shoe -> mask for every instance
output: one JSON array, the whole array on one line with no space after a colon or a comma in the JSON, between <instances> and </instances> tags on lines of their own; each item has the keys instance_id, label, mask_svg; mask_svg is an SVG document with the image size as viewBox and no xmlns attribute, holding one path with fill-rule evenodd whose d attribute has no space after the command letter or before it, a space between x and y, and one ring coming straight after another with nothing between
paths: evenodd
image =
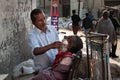
<instances>
[{"instance_id":1,"label":"shoe","mask_svg":"<svg viewBox=\"0 0 120 80\"><path fill-rule=\"evenodd\" d=\"M37 71L33 72L34 75L37 75L39 72L39 70L35 70Z\"/></svg>"},{"instance_id":2,"label":"shoe","mask_svg":"<svg viewBox=\"0 0 120 80\"><path fill-rule=\"evenodd\" d=\"M117 55L113 56L111 57L113 58L119 58L119 56L115 56Z\"/></svg>"}]
</instances>

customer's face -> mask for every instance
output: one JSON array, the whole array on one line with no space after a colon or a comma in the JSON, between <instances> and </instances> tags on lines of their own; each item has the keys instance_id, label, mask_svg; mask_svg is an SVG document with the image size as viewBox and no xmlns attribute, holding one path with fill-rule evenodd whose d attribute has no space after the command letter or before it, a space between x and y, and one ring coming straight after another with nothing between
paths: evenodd
<instances>
[{"instance_id":1,"label":"customer's face","mask_svg":"<svg viewBox=\"0 0 120 80\"><path fill-rule=\"evenodd\" d=\"M75 39L76 39L75 36L64 36L64 37L68 42L68 49L71 49L73 47L72 44Z\"/></svg>"},{"instance_id":2,"label":"customer's face","mask_svg":"<svg viewBox=\"0 0 120 80\"><path fill-rule=\"evenodd\" d=\"M46 23L46 19L44 14L40 13L36 15L34 15L35 19L34 23L33 23L36 27L40 29L44 27L45 27Z\"/></svg>"},{"instance_id":3,"label":"customer's face","mask_svg":"<svg viewBox=\"0 0 120 80\"><path fill-rule=\"evenodd\" d=\"M73 36L64 36L64 40L63 38L62 43L63 43L59 50L62 52L64 52L69 51L72 47L71 42L72 44L73 38Z\"/></svg>"}]
</instances>

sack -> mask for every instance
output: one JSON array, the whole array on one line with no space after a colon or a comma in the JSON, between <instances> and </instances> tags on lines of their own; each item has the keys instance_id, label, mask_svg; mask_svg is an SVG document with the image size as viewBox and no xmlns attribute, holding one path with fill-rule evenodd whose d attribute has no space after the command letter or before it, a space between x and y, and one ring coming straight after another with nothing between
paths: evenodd
<instances>
[{"instance_id":1,"label":"sack","mask_svg":"<svg viewBox=\"0 0 120 80\"><path fill-rule=\"evenodd\" d=\"M28 60L21 63L16 66L15 67L13 70L13 75L14 77L18 77L24 75L30 74L36 71L33 69L35 65L34 66L34 61L31 59Z\"/></svg>"}]
</instances>

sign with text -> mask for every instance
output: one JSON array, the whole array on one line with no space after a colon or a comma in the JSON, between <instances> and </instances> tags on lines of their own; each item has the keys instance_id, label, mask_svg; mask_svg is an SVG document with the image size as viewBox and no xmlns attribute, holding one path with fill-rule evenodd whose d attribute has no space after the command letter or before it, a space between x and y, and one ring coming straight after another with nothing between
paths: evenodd
<instances>
[{"instance_id":1,"label":"sign with text","mask_svg":"<svg viewBox=\"0 0 120 80\"><path fill-rule=\"evenodd\" d=\"M51 19L51 24L54 26L58 26L58 17L56 16L52 16Z\"/></svg>"},{"instance_id":2,"label":"sign with text","mask_svg":"<svg viewBox=\"0 0 120 80\"><path fill-rule=\"evenodd\" d=\"M58 10L59 0L51 0L51 25L52 25L57 28L58 28Z\"/></svg>"}]
</instances>

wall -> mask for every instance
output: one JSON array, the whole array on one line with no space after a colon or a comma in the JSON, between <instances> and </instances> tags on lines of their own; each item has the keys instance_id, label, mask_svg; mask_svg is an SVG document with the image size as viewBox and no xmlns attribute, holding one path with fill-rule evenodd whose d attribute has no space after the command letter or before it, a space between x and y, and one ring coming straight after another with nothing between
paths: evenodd
<instances>
[{"instance_id":1,"label":"wall","mask_svg":"<svg viewBox=\"0 0 120 80\"><path fill-rule=\"evenodd\" d=\"M84 9L86 9L90 11L91 11L95 18L98 18L98 12L99 10L104 8L104 0L84 0Z\"/></svg>"},{"instance_id":2,"label":"wall","mask_svg":"<svg viewBox=\"0 0 120 80\"><path fill-rule=\"evenodd\" d=\"M70 0L70 6L71 10L70 8L71 12L70 10L71 14L72 16L72 10L76 10L76 13L78 13L78 2L75 0Z\"/></svg>"},{"instance_id":3,"label":"wall","mask_svg":"<svg viewBox=\"0 0 120 80\"><path fill-rule=\"evenodd\" d=\"M120 5L120 1L105 1L105 5L107 6L111 6L111 7Z\"/></svg>"},{"instance_id":4,"label":"wall","mask_svg":"<svg viewBox=\"0 0 120 80\"><path fill-rule=\"evenodd\" d=\"M27 38L26 36L28 32L29 32L32 27L32 26L29 15L30 15L30 12L33 7L35 7L35 5L32 0L0 0L0 75L5 74L12 73L13 69L15 66L16 65L23 61L29 59L27 58L31 58L31 54L29 48L27 44Z\"/></svg>"},{"instance_id":5,"label":"wall","mask_svg":"<svg viewBox=\"0 0 120 80\"><path fill-rule=\"evenodd\" d=\"M94 5L95 5L92 11L94 15L95 18L98 18L99 15L98 14L99 10L103 9L105 5L104 2L104 0L97 0L99 1L95 1Z\"/></svg>"},{"instance_id":6,"label":"wall","mask_svg":"<svg viewBox=\"0 0 120 80\"><path fill-rule=\"evenodd\" d=\"M35 0L38 2L36 4L38 8L39 8L43 9L47 17L50 16L51 3L51 0Z\"/></svg>"}]
</instances>

